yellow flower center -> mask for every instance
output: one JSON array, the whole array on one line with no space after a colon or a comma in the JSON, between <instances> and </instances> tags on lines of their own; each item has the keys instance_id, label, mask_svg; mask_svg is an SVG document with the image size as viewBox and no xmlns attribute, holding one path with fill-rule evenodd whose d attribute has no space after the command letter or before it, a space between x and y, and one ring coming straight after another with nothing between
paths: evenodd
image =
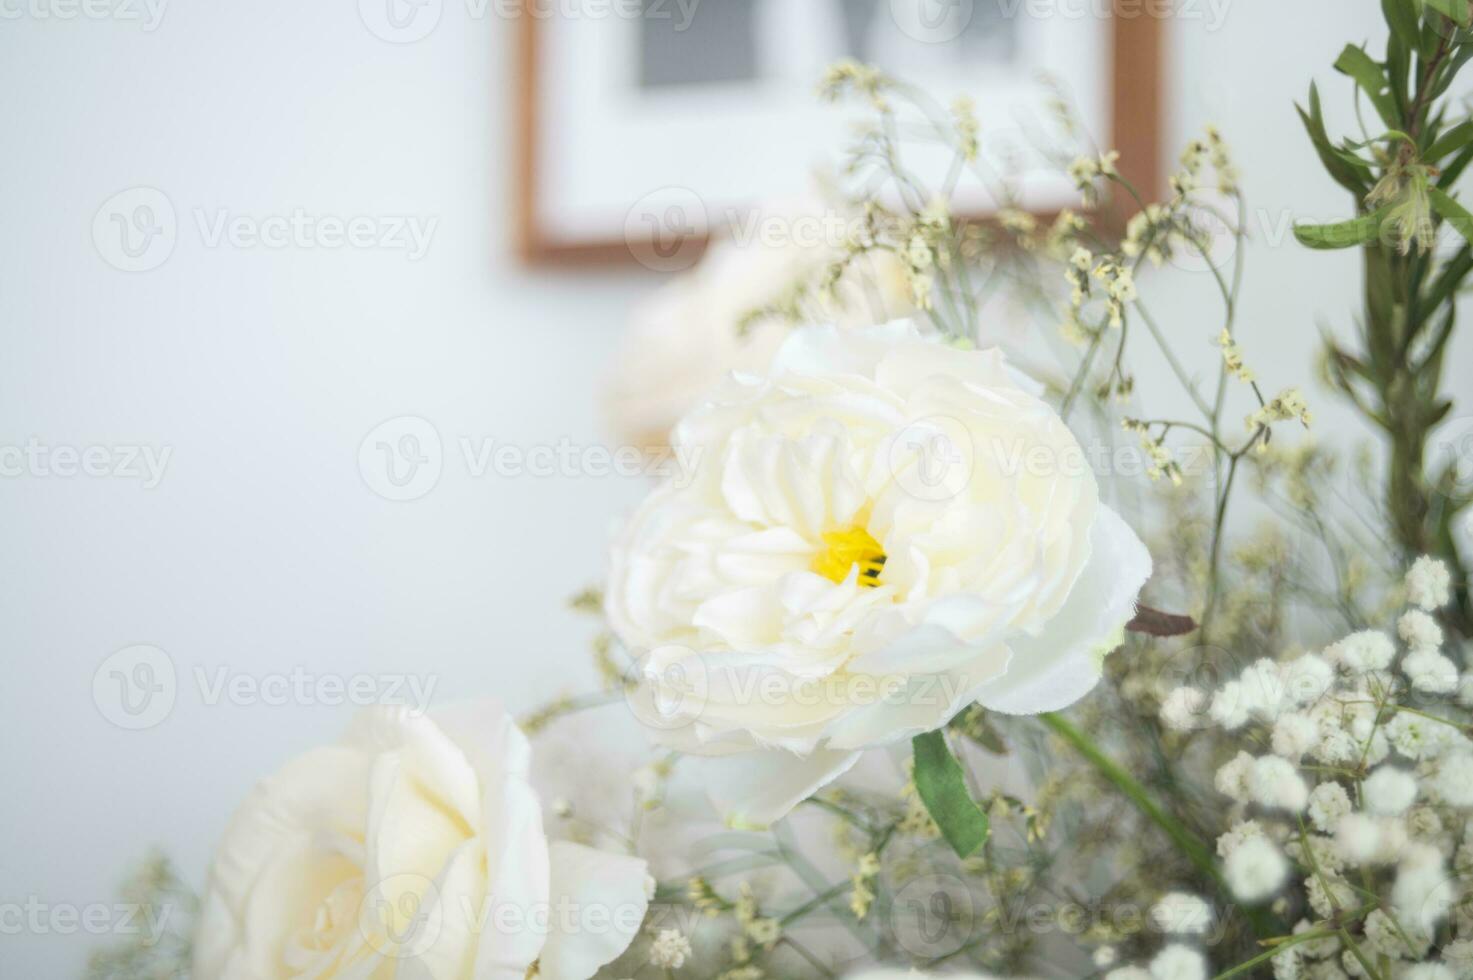
<instances>
[{"instance_id":1,"label":"yellow flower center","mask_svg":"<svg viewBox=\"0 0 1473 980\"><path fill-rule=\"evenodd\" d=\"M821 536L826 548L815 556L811 566L812 570L836 583L844 583L852 567L859 566L858 584L867 587L877 587L886 559L882 546L860 525L843 530L826 532Z\"/></svg>"}]
</instances>

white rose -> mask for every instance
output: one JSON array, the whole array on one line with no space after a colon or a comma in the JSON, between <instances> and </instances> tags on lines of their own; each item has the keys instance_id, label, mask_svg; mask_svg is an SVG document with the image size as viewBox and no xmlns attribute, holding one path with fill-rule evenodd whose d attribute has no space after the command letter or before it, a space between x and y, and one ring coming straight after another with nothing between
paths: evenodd
<instances>
[{"instance_id":1,"label":"white rose","mask_svg":"<svg viewBox=\"0 0 1473 980\"><path fill-rule=\"evenodd\" d=\"M1089 460L1063 422L994 351L963 351L923 337L908 321L863 329L805 328L785 343L766 378L737 376L676 428L674 444L700 462L692 478L659 486L638 509L614 545L606 604L612 625L627 646L642 657L641 711L663 743L707 758L707 787L730 821L767 824L853 765L861 750L936 729L971 702L1013 714L1062 709L1097 684L1103 655L1117 645L1152 565L1145 547L1117 515L1101 503Z\"/></svg>"},{"instance_id":2,"label":"white rose","mask_svg":"<svg viewBox=\"0 0 1473 980\"><path fill-rule=\"evenodd\" d=\"M650 882L644 862L546 838L539 801L528 780L529 742L499 706L485 703L454 708L430 718L392 709L373 709L360 716L339 743L303 754L257 787L232 820L212 865L195 946L195 980L269 980L288 977L435 978L585 980L627 948L645 918Z\"/></svg>"},{"instance_id":3,"label":"white rose","mask_svg":"<svg viewBox=\"0 0 1473 980\"><path fill-rule=\"evenodd\" d=\"M814 280L844 254L838 244L854 218L816 201L770 204L755 211L755 218L714 243L698 267L668 283L635 308L606 390L605 405L615 433L633 445L663 446L676 422L731 371L763 372L791 330L790 324L771 317L752 323L744 336L739 329L745 316L782 301L798 283ZM829 302L819 302L811 295L805 304L815 319L865 326L905 314L913 308L903 265L891 252L876 252L852 265Z\"/></svg>"}]
</instances>

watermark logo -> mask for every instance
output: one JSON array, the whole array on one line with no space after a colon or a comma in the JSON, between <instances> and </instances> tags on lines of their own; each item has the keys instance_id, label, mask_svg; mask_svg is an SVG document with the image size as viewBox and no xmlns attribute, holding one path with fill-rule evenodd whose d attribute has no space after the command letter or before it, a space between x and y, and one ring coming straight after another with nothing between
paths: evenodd
<instances>
[{"instance_id":1,"label":"watermark logo","mask_svg":"<svg viewBox=\"0 0 1473 980\"><path fill-rule=\"evenodd\" d=\"M1424 469L1435 491L1456 498L1462 497L1473 491L1473 416L1459 416L1446 421L1437 428L1428 439L1424 455Z\"/></svg>"},{"instance_id":2,"label":"watermark logo","mask_svg":"<svg viewBox=\"0 0 1473 980\"><path fill-rule=\"evenodd\" d=\"M360 932L369 946L380 955L394 959L417 959L432 948L438 939L444 926L444 909L434 882L424 876L412 873L390 875L366 891L360 905L358 919Z\"/></svg>"},{"instance_id":3,"label":"watermark logo","mask_svg":"<svg viewBox=\"0 0 1473 980\"><path fill-rule=\"evenodd\" d=\"M638 200L625 215L624 240L632 256L643 266L657 272L678 272L691 268L699 258L710 230L709 212L702 198L688 187L670 186L653 191Z\"/></svg>"},{"instance_id":4,"label":"watermark logo","mask_svg":"<svg viewBox=\"0 0 1473 980\"><path fill-rule=\"evenodd\" d=\"M443 0L358 0L360 18L369 31L382 40L397 44L407 44L422 40L435 30L443 15Z\"/></svg>"},{"instance_id":5,"label":"watermark logo","mask_svg":"<svg viewBox=\"0 0 1473 980\"><path fill-rule=\"evenodd\" d=\"M92 231L94 244L102 258L111 266L125 272L143 272L158 268L172 255L178 236L177 216L168 196L156 188L139 186L119 192L103 203L94 216Z\"/></svg>"},{"instance_id":6,"label":"watermark logo","mask_svg":"<svg viewBox=\"0 0 1473 980\"><path fill-rule=\"evenodd\" d=\"M366 436L359 447L358 460L361 475L368 487L378 495L392 501L403 502L419 499L433 490L438 483L443 470L444 452L439 432L430 421L416 416L401 416L382 423Z\"/></svg>"},{"instance_id":7,"label":"watermark logo","mask_svg":"<svg viewBox=\"0 0 1473 980\"><path fill-rule=\"evenodd\" d=\"M896 25L907 37L923 43L938 44L954 41L968 29L975 14L975 0L890 0L891 15Z\"/></svg>"},{"instance_id":8,"label":"watermark logo","mask_svg":"<svg viewBox=\"0 0 1473 980\"><path fill-rule=\"evenodd\" d=\"M1203 273L1225 267L1235 254L1238 238L1236 230L1227 217L1228 209L1235 206L1226 196L1212 192L1209 197L1204 191L1197 200L1188 201L1182 207L1181 222L1192 241L1174 242L1168 259L1173 266L1186 272Z\"/></svg>"},{"instance_id":9,"label":"watermark logo","mask_svg":"<svg viewBox=\"0 0 1473 980\"><path fill-rule=\"evenodd\" d=\"M964 881L954 875L930 875L915 878L908 882L894 894L889 907L889 924L897 945L913 957L925 959L935 959L956 953L973 934L978 921L974 897Z\"/></svg>"},{"instance_id":10,"label":"watermark logo","mask_svg":"<svg viewBox=\"0 0 1473 980\"><path fill-rule=\"evenodd\" d=\"M176 671L172 660L165 651L150 645L134 645L117 651L105 659L95 672L93 679L93 699L102 716L116 726L129 730L141 730L151 728L162 722L171 713L177 698L178 688Z\"/></svg>"},{"instance_id":11,"label":"watermark logo","mask_svg":"<svg viewBox=\"0 0 1473 980\"><path fill-rule=\"evenodd\" d=\"M677 646L663 646L651 650L636 659L625 673L623 687L626 704L639 723L654 731L672 731L687 727L699 718L708 698L710 679L704 661L688 648Z\"/></svg>"},{"instance_id":12,"label":"watermark logo","mask_svg":"<svg viewBox=\"0 0 1473 980\"><path fill-rule=\"evenodd\" d=\"M961 494L971 480L974 466L974 448L970 431L957 419L944 416L932 416L912 422L897 434L889 447L888 460L891 474L901 488L918 499L935 502L949 500Z\"/></svg>"}]
</instances>

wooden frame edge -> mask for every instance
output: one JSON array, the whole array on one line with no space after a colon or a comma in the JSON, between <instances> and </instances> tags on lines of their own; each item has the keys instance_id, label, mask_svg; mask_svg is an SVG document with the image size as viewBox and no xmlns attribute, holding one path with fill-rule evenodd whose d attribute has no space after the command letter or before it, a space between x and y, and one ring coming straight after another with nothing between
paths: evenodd
<instances>
[{"instance_id":1,"label":"wooden frame edge","mask_svg":"<svg viewBox=\"0 0 1473 980\"><path fill-rule=\"evenodd\" d=\"M1136 8L1133 13L1116 12L1111 19L1110 66L1112 83L1109 109L1112 147L1120 151L1122 171L1149 200L1162 191L1162 150L1165 121L1165 71L1164 18ZM538 88L541 52L537 17L526 9L536 0L523 0L516 33L515 136L512 195L515 226L514 253L524 266L544 268L610 265L637 261L627 241L612 239L583 242L560 242L545 236L538 219L540 152L538 126ZM698 245L703 249L708 240L700 239Z\"/></svg>"}]
</instances>

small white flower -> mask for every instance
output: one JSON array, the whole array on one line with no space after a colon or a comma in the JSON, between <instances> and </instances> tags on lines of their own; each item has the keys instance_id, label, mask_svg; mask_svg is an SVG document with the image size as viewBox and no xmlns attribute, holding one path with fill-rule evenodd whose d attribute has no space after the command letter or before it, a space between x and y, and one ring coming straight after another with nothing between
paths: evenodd
<instances>
[{"instance_id":1,"label":"small white flower","mask_svg":"<svg viewBox=\"0 0 1473 980\"><path fill-rule=\"evenodd\" d=\"M1092 962L1099 969L1106 969L1114 965L1118 959L1118 951L1115 946L1105 945L1095 949L1092 955Z\"/></svg>"},{"instance_id":2,"label":"small white flower","mask_svg":"<svg viewBox=\"0 0 1473 980\"><path fill-rule=\"evenodd\" d=\"M1440 560L1427 556L1420 556L1412 565L1405 576L1405 585L1409 602L1429 612L1447 605L1450 600L1451 575L1446 565Z\"/></svg>"},{"instance_id":3,"label":"small white flower","mask_svg":"<svg viewBox=\"0 0 1473 980\"><path fill-rule=\"evenodd\" d=\"M1234 896L1245 902L1254 903L1269 898L1281 888L1287 876L1288 864L1280 850L1265 837L1257 836L1243 841L1227 856L1224 867L1225 878Z\"/></svg>"},{"instance_id":4,"label":"small white flower","mask_svg":"<svg viewBox=\"0 0 1473 980\"><path fill-rule=\"evenodd\" d=\"M1298 760L1319 742L1320 736L1319 726L1311 716L1300 712L1288 712L1279 717L1272 732L1272 749L1277 755L1293 760Z\"/></svg>"},{"instance_id":5,"label":"small white flower","mask_svg":"<svg viewBox=\"0 0 1473 980\"><path fill-rule=\"evenodd\" d=\"M1343 726L1338 718L1334 718L1330 723L1321 725L1321 739L1314 748L1313 755L1319 761L1333 765L1353 761L1359 761L1363 748L1354 735Z\"/></svg>"},{"instance_id":6,"label":"small white flower","mask_svg":"<svg viewBox=\"0 0 1473 980\"><path fill-rule=\"evenodd\" d=\"M660 791L661 777L656 767L652 765L647 765L641 767L633 772L630 777L636 798L642 801L649 801L657 799Z\"/></svg>"},{"instance_id":7,"label":"small white flower","mask_svg":"<svg viewBox=\"0 0 1473 980\"><path fill-rule=\"evenodd\" d=\"M1180 944L1173 944L1165 947L1150 963L1150 975L1153 980L1205 980L1208 974L1206 960L1199 951Z\"/></svg>"},{"instance_id":8,"label":"small white flower","mask_svg":"<svg viewBox=\"0 0 1473 980\"><path fill-rule=\"evenodd\" d=\"M1249 777L1254 761L1253 757L1246 752L1240 751L1235 758L1219 768L1215 776L1215 789L1237 802L1246 802L1249 797Z\"/></svg>"},{"instance_id":9,"label":"small white flower","mask_svg":"<svg viewBox=\"0 0 1473 980\"><path fill-rule=\"evenodd\" d=\"M691 943L679 929L664 929L658 933L650 948L650 960L654 965L671 969L680 969L692 952Z\"/></svg>"},{"instance_id":10,"label":"small white flower","mask_svg":"<svg viewBox=\"0 0 1473 980\"><path fill-rule=\"evenodd\" d=\"M1284 950L1275 956L1271 960L1275 980L1300 980L1304 976L1302 951L1296 947L1291 947Z\"/></svg>"},{"instance_id":11,"label":"small white flower","mask_svg":"<svg viewBox=\"0 0 1473 980\"><path fill-rule=\"evenodd\" d=\"M1216 844L1218 855L1224 859L1228 857L1247 840L1265 835L1258 821L1248 820L1235 823L1230 830L1218 837Z\"/></svg>"},{"instance_id":12,"label":"small white flower","mask_svg":"<svg viewBox=\"0 0 1473 980\"><path fill-rule=\"evenodd\" d=\"M1448 755L1440 760L1436 774L1432 780L1432 787L1437 796L1451 805L1461 807L1473 807L1473 752L1463 750Z\"/></svg>"},{"instance_id":13,"label":"small white flower","mask_svg":"<svg viewBox=\"0 0 1473 980\"><path fill-rule=\"evenodd\" d=\"M1287 698L1287 690L1278 664L1264 657L1245 669L1240 678L1240 683L1247 700L1249 713L1263 721L1271 721L1279 715Z\"/></svg>"},{"instance_id":14,"label":"small white flower","mask_svg":"<svg viewBox=\"0 0 1473 980\"><path fill-rule=\"evenodd\" d=\"M1382 729L1376 729L1372 733L1368 744L1358 745L1356 759L1363 762L1367 766L1375 766L1384 761L1391 754L1391 746L1386 732Z\"/></svg>"},{"instance_id":15,"label":"small white flower","mask_svg":"<svg viewBox=\"0 0 1473 980\"><path fill-rule=\"evenodd\" d=\"M1389 637L1380 631L1367 630L1352 634L1331 647L1325 654L1352 674L1376 670L1383 670L1389 666L1395 654L1395 648Z\"/></svg>"},{"instance_id":16,"label":"small white flower","mask_svg":"<svg viewBox=\"0 0 1473 980\"><path fill-rule=\"evenodd\" d=\"M1442 951L1442 957L1444 962L1452 971L1457 980L1473 980L1473 941L1462 939L1446 944Z\"/></svg>"},{"instance_id":17,"label":"small white flower","mask_svg":"<svg viewBox=\"0 0 1473 980\"><path fill-rule=\"evenodd\" d=\"M1321 918L1328 918L1336 914L1336 910L1351 907L1356 898L1356 893L1344 880L1334 876L1313 876L1306 881L1306 893L1314 913Z\"/></svg>"},{"instance_id":18,"label":"small white flower","mask_svg":"<svg viewBox=\"0 0 1473 980\"><path fill-rule=\"evenodd\" d=\"M1440 963L1432 962L1426 962L1413 965L1407 968L1400 976L1405 980L1457 980L1456 975L1446 966Z\"/></svg>"},{"instance_id":19,"label":"small white flower","mask_svg":"<svg viewBox=\"0 0 1473 980\"><path fill-rule=\"evenodd\" d=\"M1415 650L1435 650L1441 647L1444 638L1442 629L1428 613L1420 610L1410 610L1402 615L1398 622L1398 633L1405 642Z\"/></svg>"},{"instance_id":20,"label":"small white flower","mask_svg":"<svg viewBox=\"0 0 1473 980\"><path fill-rule=\"evenodd\" d=\"M1293 764L1281 757L1270 755L1255 760L1249 773L1248 784L1252 799L1263 806L1283 809L1293 812L1302 812L1307 805L1309 789Z\"/></svg>"},{"instance_id":21,"label":"small white flower","mask_svg":"<svg viewBox=\"0 0 1473 980\"><path fill-rule=\"evenodd\" d=\"M1364 796L1366 807L1371 813L1383 816L1398 816L1404 813L1416 799L1418 791L1416 779L1405 771L1389 765L1380 766L1366 778L1364 785Z\"/></svg>"},{"instance_id":22,"label":"small white flower","mask_svg":"<svg viewBox=\"0 0 1473 980\"><path fill-rule=\"evenodd\" d=\"M1325 938L1301 942L1296 948L1301 949L1305 955L1313 959L1327 959L1340 950L1340 940L1332 935ZM1294 927L1295 936L1320 928L1315 924L1306 919L1302 919Z\"/></svg>"},{"instance_id":23,"label":"small white flower","mask_svg":"<svg viewBox=\"0 0 1473 980\"><path fill-rule=\"evenodd\" d=\"M1178 687L1169 693L1163 701L1160 711L1161 722L1169 730L1181 732L1190 731L1201 726L1203 709L1206 704L1206 695L1198 689L1189 687Z\"/></svg>"},{"instance_id":24,"label":"small white flower","mask_svg":"<svg viewBox=\"0 0 1473 980\"><path fill-rule=\"evenodd\" d=\"M1238 681L1229 681L1214 695L1210 709L1211 718L1224 730L1231 731L1241 727L1248 722L1248 703L1244 693L1242 684Z\"/></svg>"},{"instance_id":25,"label":"small white flower","mask_svg":"<svg viewBox=\"0 0 1473 980\"><path fill-rule=\"evenodd\" d=\"M1377 909L1368 915L1363 926L1365 936L1364 947L1375 957L1386 957L1393 960L1403 959L1408 957L1419 958L1425 953L1429 944L1416 926L1403 921L1397 921L1383 910Z\"/></svg>"},{"instance_id":26,"label":"small white flower","mask_svg":"<svg viewBox=\"0 0 1473 980\"><path fill-rule=\"evenodd\" d=\"M1324 657L1312 654L1307 654L1281 665L1281 673L1286 696L1298 706L1316 703L1331 689L1334 681L1334 668Z\"/></svg>"},{"instance_id":27,"label":"small white flower","mask_svg":"<svg viewBox=\"0 0 1473 980\"><path fill-rule=\"evenodd\" d=\"M1459 674L1455 664L1435 648L1418 648L1406 656L1401 663L1401 669L1409 679L1413 688L1424 693L1439 694L1451 693L1458 688Z\"/></svg>"},{"instance_id":28,"label":"small white flower","mask_svg":"<svg viewBox=\"0 0 1473 980\"><path fill-rule=\"evenodd\" d=\"M1330 837L1317 834L1307 834L1303 840L1292 838L1285 846L1286 854L1304 868L1318 867L1322 871L1341 872L1345 866L1335 841Z\"/></svg>"},{"instance_id":29,"label":"small white flower","mask_svg":"<svg viewBox=\"0 0 1473 980\"><path fill-rule=\"evenodd\" d=\"M1309 798L1308 815L1316 828L1326 833L1332 833L1341 819L1352 812L1352 804L1346 791L1342 785L1336 782L1331 781L1318 784L1311 793Z\"/></svg>"},{"instance_id":30,"label":"small white flower","mask_svg":"<svg viewBox=\"0 0 1473 980\"><path fill-rule=\"evenodd\" d=\"M1473 674L1463 674L1459 680L1456 697L1459 703L1466 707L1473 707Z\"/></svg>"},{"instance_id":31,"label":"small white flower","mask_svg":"<svg viewBox=\"0 0 1473 980\"><path fill-rule=\"evenodd\" d=\"M1343 860L1351 866L1364 866L1389 860L1383 849L1384 844L1381 823L1370 816L1362 813L1351 813L1341 818L1335 830L1335 844Z\"/></svg>"},{"instance_id":32,"label":"small white flower","mask_svg":"<svg viewBox=\"0 0 1473 980\"><path fill-rule=\"evenodd\" d=\"M1419 760L1435 758L1452 745L1454 730L1444 723L1402 710L1384 727L1387 737L1398 752L1410 759Z\"/></svg>"},{"instance_id":33,"label":"small white flower","mask_svg":"<svg viewBox=\"0 0 1473 980\"><path fill-rule=\"evenodd\" d=\"M1434 842L1441 837L1444 829L1443 823L1436 810L1432 806L1424 805L1415 807L1408 812L1405 819L1409 835L1412 839Z\"/></svg>"},{"instance_id":34,"label":"small white flower","mask_svg":"<svg viewBox=\"0 0 1473 980\"><path fill-rule=\"evenodd\" d=\"M1150 910L1150 917L1156 928L1163 933L1187 935L1204 934L1211 928L1213 914L1211 905L1203 899L1193 894L1182 892L1171 892L1162 897Z\"/></svg>"},{"instance_id":35,"label":"small white flower","mask_svg":"<svg viewBox=\"0 0 1473 980\"><path fill-rule=\"evenodd\" d=\"M1399 921L1416 927L1430 935L1438 922L1445 918L1452 904L1455 882L1449 879L1441 852L1432 845L1416 843L1407 846L1402 860L1399 865L1391 897Z\"/></svg>"}]
</instances>

